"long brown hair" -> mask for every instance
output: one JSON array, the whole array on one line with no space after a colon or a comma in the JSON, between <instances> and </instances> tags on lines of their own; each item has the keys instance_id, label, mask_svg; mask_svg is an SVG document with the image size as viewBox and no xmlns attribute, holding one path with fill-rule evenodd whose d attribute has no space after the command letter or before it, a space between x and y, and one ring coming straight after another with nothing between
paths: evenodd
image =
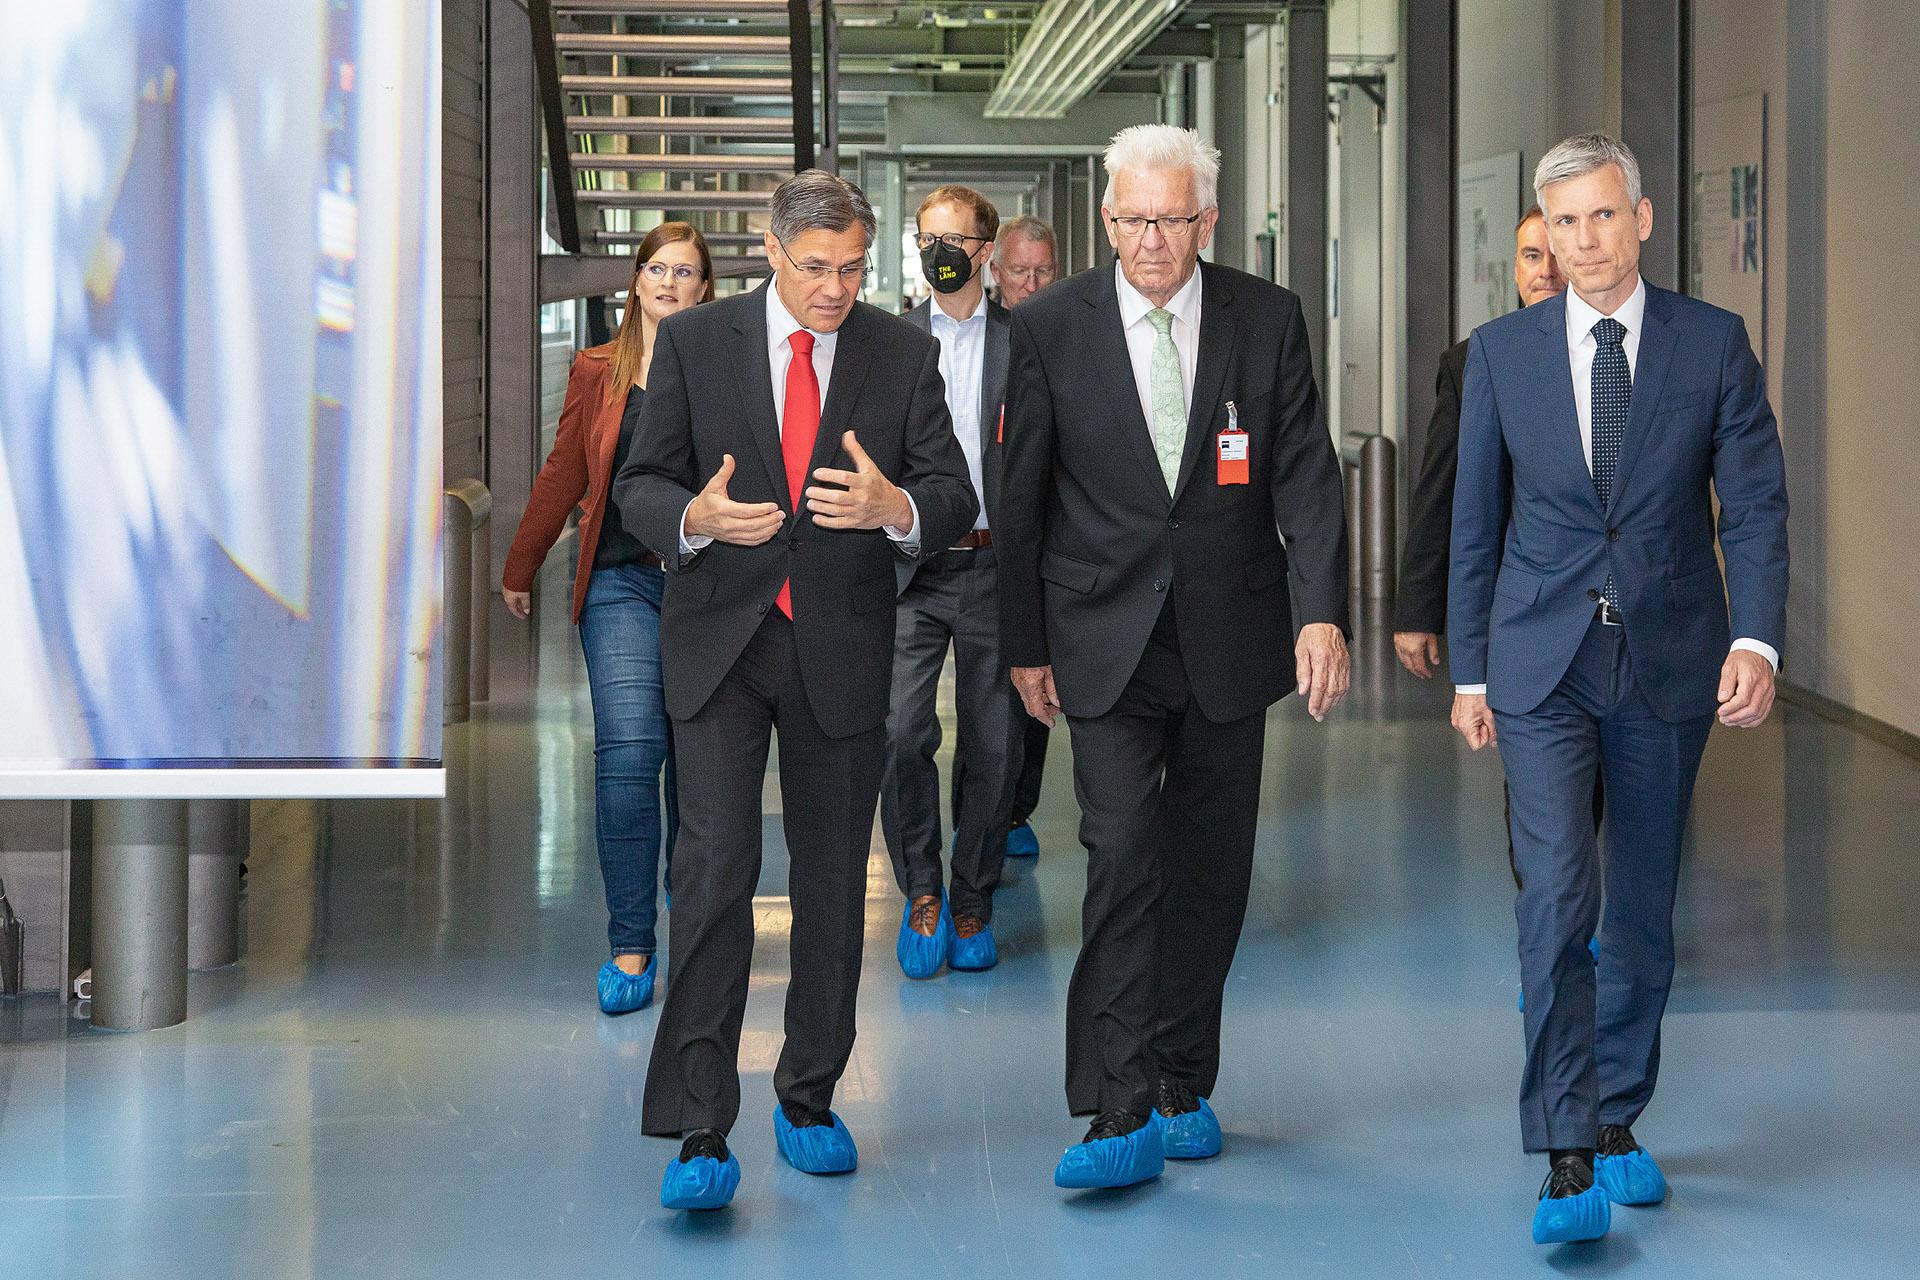
<instances>
[{"instance_id":1,"label":"long brown hair","mask_svg":"<svg viewBox=\"0 0 1920 1280\"><path fill-rule=\"evenodd\" d=\"M668 221L655 226L640 242L635 252L627 304L621 326L613 342L612 367L607 389L609 399L624 399L640 371L645 357L643 324L638 284L640 269L667 244L682 241L691 243L697 251L705 283L699 302L710 302L715 297L711 257L704 236L695 226L683 221Z\"/></svg>"}]
</instances>

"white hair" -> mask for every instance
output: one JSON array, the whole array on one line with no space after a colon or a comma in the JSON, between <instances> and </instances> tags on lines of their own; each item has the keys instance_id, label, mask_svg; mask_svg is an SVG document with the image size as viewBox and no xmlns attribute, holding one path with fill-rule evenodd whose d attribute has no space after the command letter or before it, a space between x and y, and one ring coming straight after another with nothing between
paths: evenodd
<instances>
[{"instance_id":1,"label":"white hair","mask_svg":"<svg viewBox=\"0 0 1920 1280\"><path fill-rule=\"evenodd\" d=\"M1167 124L1142 124L1123 129L1113 137L1103 157L1108 179L1102 203L1111 208L1114 197L1114 179L1119 173L1142 174L1183 170L1190 174L1200 210L1216 208L1221 153L1194 131Z\"/></svg>"},{"instance_id":2,"label":"white hair","mask_svg":"<svg viewBox=\"0 0 1920 1280\"><path fill-rule=\"evenodd\" d=\"M1626 144L1604 133L1590 133L1570 137L1551 148L1541 159L1536 168L1533 181L1534 191L1541 208L1545 208L1544 192L1547 187L1593 173L1609 165L1617 165L1623 173L1630 208L1637 208L1643 195L1640 169L1635 156Z\"/></svg>"}]
</instances>

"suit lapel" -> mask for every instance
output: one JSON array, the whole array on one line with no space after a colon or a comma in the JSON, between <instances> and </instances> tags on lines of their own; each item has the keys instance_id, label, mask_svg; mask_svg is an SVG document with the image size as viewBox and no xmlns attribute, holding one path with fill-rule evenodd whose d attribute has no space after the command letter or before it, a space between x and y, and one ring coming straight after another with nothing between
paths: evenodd
<instances>
[{"instance_id":1,"label":"suit lapel","mask_svg":"<svg viewBox=\"0 0 1920 1280\"><path fill-rule=\"evenodd\" d=\"M808 470L809 480L814 470L828 465L840 449L842 434L853 427L852 414L868 371L872 344L867 335L869 320L864 304L856 303L839 331L835 346L833 365L822 410L820 426Z\"/></svg>"},{"instance_id":2,"label":"suit lapel","mask_svg":"<svg viewBox=\"0 0 1920 1280\"><path fill-rule=\"evenodd\" d=\"M1542 407L1545 414L1544 429L1551 458L1568 475L1595 512L1604 515L1582 445L1567 342L1565 294L1537 305L1536 326L1539 334L1538 359L1546 374L1543 383L1546 393Z\"/></svg>"},{"instance_id":3,"label":"suit lapel","mask_svg":"<svg viewBox=\"0 0 1920 1280\"><path fill-rule=\"evenodd\" d=\"M1194 387L1181 466L1174 494L1176 502L1194 474L1207 437L1211 431L1234 346L1235 322L1230 306L1232 293L1224 273L1209 272L1203 263L1196 268L1202 272L1202 313Z\"/></svg>"},{"instance_id":4,"label":"suit lapel","mask_svg":"<svg viewBox=\"0 0 1920 1280\"><path fill-rule=\"evenodd\" d=\"M1010 335L1004 312L990 309L987 321L982 369L979 423L983 458L987 457L998 442L1000 409L1004 402L1010 352Z\"/></svg>"},{"instance_id":5,"label":"suit lapel","mask_svg":"<svg viewBox=\"0 0 1920 1280\"><path fill-rule=\"evenodd\" d=\"M1628 430L1623 438L1612 491L1612 503L1619 504L1636 461L1645 450L1652 422L1671 364L1678 329L1670 320L1666 293L1649 285L1632 384Z\"/></svg>"},{"instance_id":6,"label":"suit lapel","mask_svg":"<svg viewBox=\"0 0 1920 1280\"><path fill-rule=\"evenodd\" d=\"M792 509L779 437L778 419L770 373L764 291L773 287L770 281L741 301L733 325L736 335L736 348L732 362L750 435L760 456L776 502L790 513Z\"/></svg>"},{"instance_id":7,"label":"suit lapel","mask_svg":"<svg viewBox=\"0 0 1920 1280\"><path fill-rule=\"evenodd\" d=\"M1130 394L1120 396L1116 425L1119 434L1151 481L1154 491L1166 496L1167 490L1148 424L1142 411L1129 350L1119 307L1114 267L1099 270L1085 300L1095 311L1092 349L1114 352L1118 373Z\"/></svg>"}]
</instances>

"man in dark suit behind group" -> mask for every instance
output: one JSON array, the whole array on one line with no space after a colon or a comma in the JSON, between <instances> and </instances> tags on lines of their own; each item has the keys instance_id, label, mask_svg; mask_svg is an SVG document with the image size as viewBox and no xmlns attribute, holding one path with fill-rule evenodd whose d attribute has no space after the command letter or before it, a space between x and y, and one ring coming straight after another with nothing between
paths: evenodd
<instances>
[{"instance_id":1,"label":"man in dark suit behind group","mask_svg":"<svg viewBox=\"0 0 1920 1280\"><path fill-rule=\"evenodd\" d=\"M1394 646L1399 660L1410 673L1425 681L1440 667L1439 635L1445 631L1451 526L1459 436L1461 393L1469 343L1463 340L1443 352L1436 380L1436 402L1426 437L1420 473L1408 504L1407 529L1395 608ZM1567 283L1555 260L1540 207L1531 206L1516 225L1513 279L1522 308L1560 295Z\"/></svg>"},{"instance_id":2,"label":"man in dark suit behind group","mask_svg":"<svg viewBox=\"0 0 1920 1280\"><path fill-rule=\"evenodd\" d=\"M906 905L896 943L896 958L907 977L930 978L945 964L957 970L984 970L997 964L998 948L991 928L992 904L1006 849L1007 816L1020 756L1021 712L1001 657L992 520L997 508L1008 347L1008 313L985 296L984 267L993 251L999 214L982 194L964 186L944 185L927 194L916 216L916 240L933 297L905 318L937 339L950 412L982 510L972 529L951 547L926 549L918 559L901 562L887 770L882 792L882 827ZM952 765L953 838L950 877L943 873L940 775L935 757L942 736L936 694L950 648L955 664L955 746Z\"/></svg>"},{"instance_id":3,"label":"man in dark suit behind group","mask_svg":"<svg viewBox=\"0 0 1920 1280\"><path fill-rule=\"evenodd\" d=\"M1523 1146L1550 1159L1532 1227L1539 1243L1594 1239L1609 1229L1610 1205L1661 1201L1668 1184L1631 1129L1652 1098L1660 1060L1660 1024L1674 973L1673 912L1684 826L1711 723L1755 727L1769 715L1786 618L1787 506L1781 446L1759 366L1740 317L1643 282L1637 263L1654 221L1631 150L1606 135L1578 135L1544 155L1533 180L1569 291L1475 330L1463 389L1448 608L1455 725L1474 750L1498 741L1509 785L1527 1052L1520 1097ZM1600 859L1588 806L1600 773L1608 792L1607 857ZM1599 926L1598 964L1587 949Z\"/></svg>"},{"instance_id":4,"label":"man in dark suit behind group","mask_svg":"<svg viewBox=\"0 0 1920 1280\"><path fill-rule=\"evenodd\" d=\"M1186 129L1148 124L1121 131L1108 150L1104 219L1119 261L1061 282L1013 311L1006 439L996 546L1001 567L1002 646L1030 715L1068 718L1088 863L1082 946L1068 993L1067 1094L1071 1112L1095 1116L1084 1140L1063 1155L1055 1179L1063 1187L1117 1187L1157 1176L1164 1159L1217 1155L1222 1135L1207 1100L1218 1075L1222 997L1248 901L1267 708L1297 688L1318 720L1347 692L1347 545L1340 471L1320 410L1299 299L1258 277L1197 261L1216 223L1219 153Z\"/></svg>"},{"instance_id":5,"label":"man in dark suit behind group","mask_svg":"<svg viewBox=\"0 0 1920 1280\"><path fill-rule=\"evenodd\" d=\"M685 1139L662 1183L666 1208L713 1209L730 1202L741 1172L724 1139L739 1110L738 1052L754 940L753 897L760 869L763 782L771 733L777 728L792 915L785 1043L774 1073L778 1149L804 1173L849 1172L858 1159L851 1135L828 1107L853 1045L869 838L883 769L898 557L951 544L971 526L977 508L946 406L935 342L915 326L857 301L876 225L859 188L817 169L797 175L774 191L765 248L774 276L762 289L678 314L662 324L634 449L613 485L623 518L671 569L662 608L664 686L678 757L682 827L676 861L668 988L653 1046L641 1121L646 1134Z\"/></svg>"}]
</instances>

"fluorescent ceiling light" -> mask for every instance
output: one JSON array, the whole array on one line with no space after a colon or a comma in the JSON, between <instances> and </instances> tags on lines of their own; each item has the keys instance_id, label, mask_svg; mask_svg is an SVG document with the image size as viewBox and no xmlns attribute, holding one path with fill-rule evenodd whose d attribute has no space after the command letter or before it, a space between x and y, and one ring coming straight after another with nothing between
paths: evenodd
<instances>
[{"instance_id":1,"label":"fluorescent ceiling light","mask_svg":"<svg viewBox=\"0 0 1920 1280\"><path fill-rule=\"evenodd\" d=\"M1014 54L1011 63L984 110L985 118L1055 119L1063 116L1169 22L1182 7L1182 0L1047 0Z\"/></svg>"}]
</instances>

